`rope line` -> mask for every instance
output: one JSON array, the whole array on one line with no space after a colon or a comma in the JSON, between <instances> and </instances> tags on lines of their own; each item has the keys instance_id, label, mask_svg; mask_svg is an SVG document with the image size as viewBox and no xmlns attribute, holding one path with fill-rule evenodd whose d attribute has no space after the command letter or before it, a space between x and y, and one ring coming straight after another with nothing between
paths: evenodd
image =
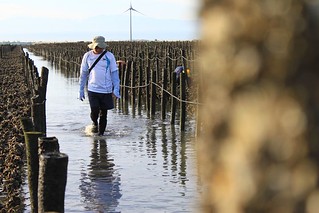
<instances>
[{"instance_id":1,"label":"rope line","mask_svg":"<svg viewBox=\"0 0 319 213\"><path fill-rule=\"evenodd\" d=\"M124 58L132 58L132 60L137 60L135 59L144 60L142 61L150 60L152 61L157 59L161 61L165 61L167 59L171 59L169 60L175 61L180 59L184 59L189 62L193 62L199 60L199 56L196 57L198 58L190 59L189 59L184 56L180 55L177 57L175 59L167 55L168 56L164 56L161 58L157 56L151 57L147 56L144 58L143 58L139 56L135 56L131 54L129 55L124 56Z\"/></svg>"},{"instance_id":2,"label":"rope line","mask_svg":"<svg viewBox=\"0 0 319 213\"><path fill-rule=\"evenodd\" d=\"M150 83L148 83L148 84L140 86L134 86L134 87L123 85L119 85L122 87L131 89L142 88L146 87L150 85Z\"/></svg>"},{"instance_id":3,"label":"rope line","mask_svg":"<svg viewBox=\"0 0 319 213\"><path fill-rule=\"evenodd\" d=\"M176 96L172 94L167 90L165 89L160 85L154 82L151 82L145 85L135 86L119 85L122 87L132 89L140 88L144 88L148 86L152 83L153 84L159 88L163 91L164 91L169 95L179 101L184 103L198 105L202 105L202 103L195 102L191 101L183 100ZM168 56L162 59L156 56L151 59L149 57L143 58L139 57L133 57L133 59L138 59L147 60L145 59L156 60L154 59L164 60L167 58L171 59L172 60L179 60L177 59L173 59ZM80 64L76 62L72 61L68 61L63 59L64 58L59 57L58 58L64 62L69 63L73 63L80 66ZM197 59L190 60L182 56L182 58L188 61L196 61ZM132 57L132 54L131 56L127 56L126 58L128 57Z\"/></svg>"},{"instance_id":4,"label":"rope line","mask_svg":"<svg viewBox=\"0 0 319 213\"><path fill-rule=\"evenodd\" d=\"M64 60L63 58L59 57L59 61L60 60L67 63L73 63L80 66L81 64L78 63L73 61Z\"/></svg>"},{"instance_id":5,"label":"rope line","mask_svg":"<svg viewBox=\"0 0 319 213\"><path fill-rule=\"evenodd\" d=\"M180 99L179 97L175 96L169 92L169 91L165 89L161 86L155 83L156 82L150 82L159 88L163 91L164 91L172 97L176 99L181 102L191 104L198 105L202 105L201 103L189 101Z\"/></svg>"},{"instance_id":6,"label":"rope line","mask_svg":"<svg viewBox=\"0 0 319 213\"><path fill-rule=\"evenodd\" d=\"M145 85L139 86L134 86L134 87L123 85L119 85L122 87L131 89L142 88L149 86L151 84L153 84L159 88L163 91L164 91L172 97L179 101L184 103L198 105L202 105L202 103L195 102L191 101L183 100L176 96L170 93L171 92L165 89L160 85L154 82L151 82Z\"/></svg>"}]
</instances>

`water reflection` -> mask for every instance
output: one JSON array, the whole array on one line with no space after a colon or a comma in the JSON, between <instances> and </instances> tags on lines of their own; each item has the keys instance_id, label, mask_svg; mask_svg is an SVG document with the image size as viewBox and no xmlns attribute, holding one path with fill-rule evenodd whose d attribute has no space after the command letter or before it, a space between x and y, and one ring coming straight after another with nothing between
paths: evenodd
<instances>
[{"instance_id":1,"label":"water reflection","mask_svg":"<svg viewBox=\"0 0 319 213\"><path fill-rule=\"evenodd\" d=\"M186 144L190 139L183 133L178 130L178 135L176 132L175 127L164 123L160 124L148 125L147 129L146 138L146 151L149 158L154 160L148 165L156 165L157 163L162 161L163 169L163 176L172 176L174 180L171 182L178 183L184 186L188 180L187 177L187 160L186 151L187 149ZM156 159L161 150L162 160ZM171 170L171 174L169 173L169 169ZM181 138L177 138L177 134L179 137Z\"/></svg>"},{"instance_id":2,"label":"water reflection","mask_svg":"<svg viewBox=\"0 0 319 213\"><path fill-rule=\"evenodd\" d=\"M187 177L186 172L186 167L187 169L186 161L187 157L186 156L186 143L184 137L186 136L183 134L181 134L181 143L180 158L181 156L180 165L180 170L179 174L181 178L180 179L182 185L185 185L185 183L187 180L186 175Z\"/></svg>"},{"instance_id":3,"label":"water reflection","mask_svg":"<svg viewBox=\"0 0 319 213\"><path fill-rule=\"evenodd\" d=\"M91 161L87 169L81 172L81 183L79 187L81 191L81 196L85 204L85 208L87 211L110 212L116 212L116 208L118 207L119 201L122 195L120 191L120 179L119 175L115 173L113 159L109 156L107 148L107 143L105 139L95 139L92 144L93 146L91 150Z\"/></svg>"}]
</instances>

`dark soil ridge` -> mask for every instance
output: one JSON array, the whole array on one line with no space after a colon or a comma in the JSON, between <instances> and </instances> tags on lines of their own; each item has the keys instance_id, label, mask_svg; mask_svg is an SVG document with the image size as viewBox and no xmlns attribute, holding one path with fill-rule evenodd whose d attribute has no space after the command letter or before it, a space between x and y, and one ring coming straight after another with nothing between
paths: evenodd
<instances>
[{"instance_id":1,"label":"dark soil ridge","mask_svg":"<svg viewBox=\"0 0 319 213\"><path fill-rule=\"evenodd\" d=\"M2 46L0 52L2 49L2 57L0 57L0 141L0 212L23 212L23 197L21 191L24 172L24 165L25 147L22 126L20 122L20 118L25 117L30 117L31 93L26 83L25 76L24 53L21 46Z\"/></svg>"}]
</instances>

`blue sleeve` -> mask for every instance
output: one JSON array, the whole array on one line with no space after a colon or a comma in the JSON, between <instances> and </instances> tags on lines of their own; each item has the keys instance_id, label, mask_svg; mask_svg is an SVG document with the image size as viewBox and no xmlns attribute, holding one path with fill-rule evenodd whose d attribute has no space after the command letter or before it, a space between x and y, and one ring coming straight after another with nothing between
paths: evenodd
<instances>
[{"instance_id":1,"label":"blue sleeve","mask_svg":"<svg viewBox=\"0 0 319 213\"><path fill-rule=\"evenodd\" d=\"M84 91L84 88L86 84L88 78L89 72L89 70L88 72L89 67L87 63L87 61L88 53L86 53L83 57L81 65L80 74L79 82L80 86L80 91Z\"/></svg>"},{"instance_id":2,"label":"blue sleeve","mask_svg":"<svg viewBox=\"0 0 319 213\"><path fill-rule=\"evenodd\" d=\"M113 91L114 95L118 98L120 98L120 82L118 70L114 70L116 71L111 72L111 77L113 85Z\"/></svg>"},{"instance_id":3,"label":"blue sleeve","mask_svg":"<svg viewBox=\"0 0 319 213\"><path fill-rule=\"evenodd\" d=\"M113 86L113 94L118 98L120 98L120 82L118 69L114 55L110 52L108 52L108 57L110 61L110 68L111 78Z\"/></svg>"}]
</instances>

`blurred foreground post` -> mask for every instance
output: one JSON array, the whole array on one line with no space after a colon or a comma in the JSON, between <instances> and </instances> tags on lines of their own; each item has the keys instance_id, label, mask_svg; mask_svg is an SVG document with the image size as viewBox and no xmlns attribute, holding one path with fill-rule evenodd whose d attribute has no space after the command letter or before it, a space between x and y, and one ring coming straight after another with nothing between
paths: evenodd
<instances>
[{"instance_id":1,"label":"blurred foreground post","mask_svg":"<svg viewBox=\"0 0 319 213\"><path fill-rule=\"evenodd\" d=\"M201 25L202 45L199 65L202 73L201 92L203 105L199 111L203 122L202 129L197 141L200 173L205 190L203 194L203 212L237 213L248 212L278 212L283 213L298 212L319 213L319 145L318 141L319 123L319 60L318 5L317 1L297 1L285 0L275 1L253 0L240 1L236 0L222 1L204 0L200 14L202 21Z\"/></svg>"}]
</instances>

